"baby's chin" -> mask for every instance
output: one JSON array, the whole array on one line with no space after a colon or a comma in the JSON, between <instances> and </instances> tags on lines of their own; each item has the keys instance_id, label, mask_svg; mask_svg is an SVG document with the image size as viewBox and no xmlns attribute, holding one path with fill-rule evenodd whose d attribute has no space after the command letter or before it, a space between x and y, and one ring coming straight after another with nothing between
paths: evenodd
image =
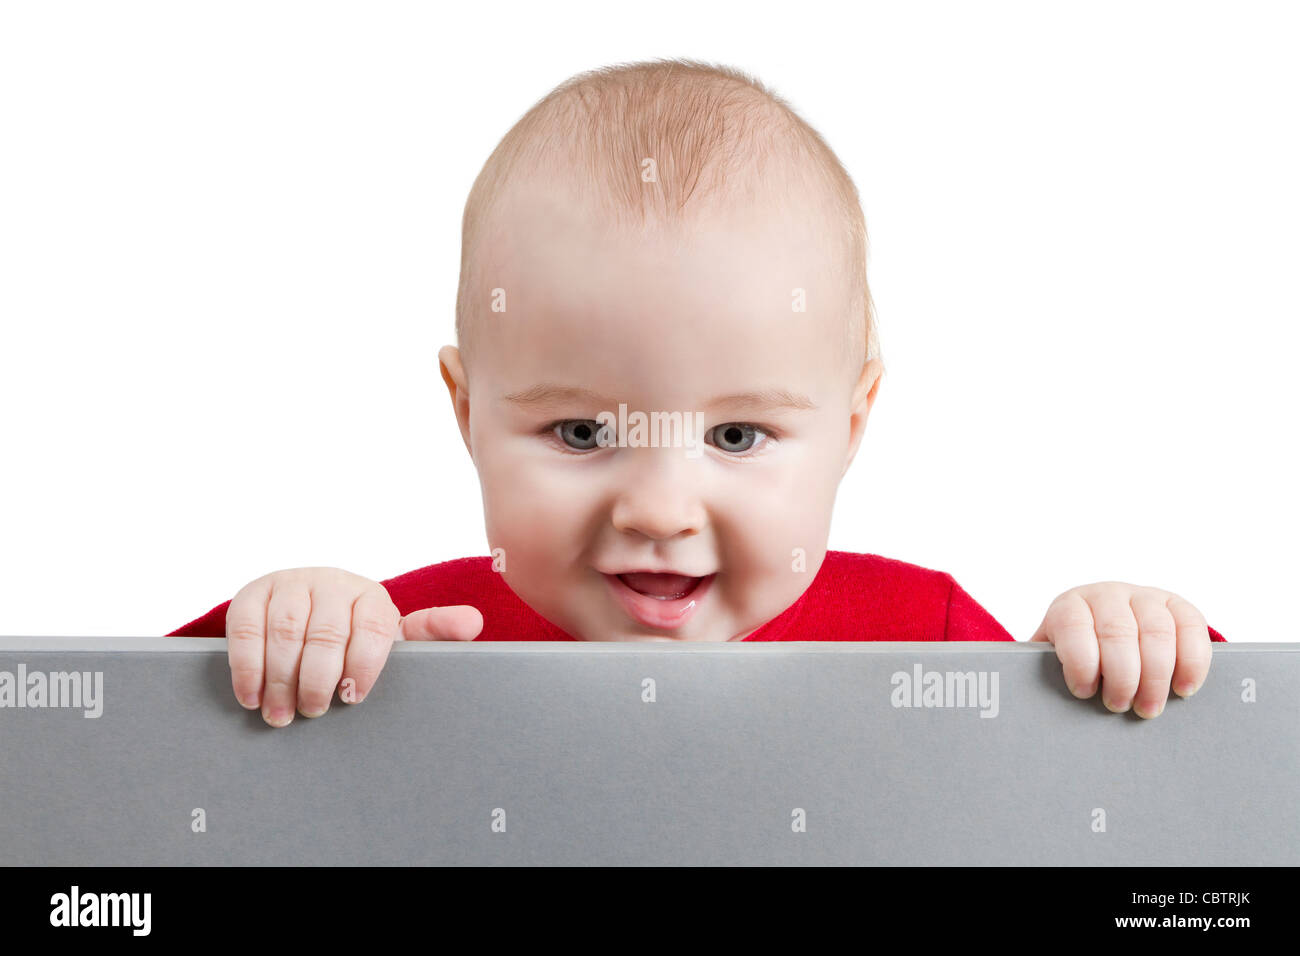
<instances>
[{"instance_id":1,"label":"baby's chin","mask_svg":"<svg viewBox=\"0 0 1300 956\"><path fill-rule=\"evenodd\" d=\"M619 627L594 629L592 636L574 633L581 640L622 643L673 643L677 644L720 643L740 641L757 629L752 627L736 632L724 626L709 626L702 621L692 622L696 626L670 632L655 632L642 629L634 622L625 622Z\"/></svg>"},{"instance_id":2,"label":"baby's chin","mask_svg":"<svg viewBox=\"0 0 1300 956\"><path fill-rule=\"evenodd\" d=\"M669 643L682 644L705 643L716 643L730 641L734 638L688 637L684 635L672 636L633 634L628 636L613 638L606 637L599 640L603 643Z\"/></svg>"}]
</instances>

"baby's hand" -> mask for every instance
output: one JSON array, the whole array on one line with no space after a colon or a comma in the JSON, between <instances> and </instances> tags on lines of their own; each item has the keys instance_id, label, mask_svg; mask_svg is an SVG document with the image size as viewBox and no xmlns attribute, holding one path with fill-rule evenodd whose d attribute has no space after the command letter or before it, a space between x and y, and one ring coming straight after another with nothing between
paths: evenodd
<instances>
[{"instance_id":1,"label":"baby's hand","mask_svg":"<svg viewBox=\"0 0 1300 956\"><path fill-rule=\"evenodd\" d=\"M273 726L283 727L292 721L295 708L307 718L325 714L342 677L353 681L351 700L358 703L368 695L383 668L394 640L473 640L484 627L479 610L465 605L421 609L403 618L382 584L339 569L319 567L277 571L248 583L232 600L226 614L226 635L235 697L248 709L261 708L264 719Z\"/></svg>"},{"instance_id":2,"label":"baby's hand","mask_svg":"<svg viewBox=\"0 0 1300 956\"><path fill-rule=\"evenodd\" d=\"M1163 710L1171 683L1181 697L1191 696L1203 683L1211 663L1211 642L1207 624L1200 612L1186 600L1165 590L1114 582L1102 582L1067 590L1053 601L1032 641L1048 641L1055 646L1068 688L1077 697L1090 699L1097 690L1099 675L1104 679L1103 703L1111 712L1122 713L1132 707L1141 718L1157 717Z\"/></svg>"}]
</instances>

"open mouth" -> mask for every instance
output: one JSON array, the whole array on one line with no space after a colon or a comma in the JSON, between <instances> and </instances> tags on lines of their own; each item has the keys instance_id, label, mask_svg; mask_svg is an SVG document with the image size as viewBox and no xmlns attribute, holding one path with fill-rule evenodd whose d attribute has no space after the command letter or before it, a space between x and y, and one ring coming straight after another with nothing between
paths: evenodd
<instances>
[{"instance_id":1,"label":"open mouth","mask_svg":"<svg viewBox=\"0 0 1300 956\"><path fill-rule=\"evenodd\" d=\"M694 591L705 578L666 573L633 572L616 575L620 580L632 590L640 594L662 601L670 601L682 599Z\"/></svg>"},{"instance_id":2,"label":"open mouth","mask_svg":"<svg viewBox=\"0 0 1300 956\"><path fill-rule=\"evenodd\" d=\"M700 577L669 573L639 572L626 572L615 574L604 574L615 597L629 616L645 627L661 630L679 629L696 612L708 593L717 572Z\"/></svg>"}]
</instances>

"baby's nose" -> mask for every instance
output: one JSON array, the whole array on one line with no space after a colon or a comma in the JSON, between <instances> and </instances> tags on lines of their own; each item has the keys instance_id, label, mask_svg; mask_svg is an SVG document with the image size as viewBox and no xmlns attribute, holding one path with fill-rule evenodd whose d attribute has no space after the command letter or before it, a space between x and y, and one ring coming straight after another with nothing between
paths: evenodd
<instances>
[{"instance_id":1,"label":"baby's nose","mask_svg":"<svg viewBox=\"0 0 1300 956\"><path fill-rule=\"evenodd\" d=\"M622 476L619 490L615 497L611 517L612 524L619 532L638 533L657 540L666 539L676 536L699 534L704 528L706 512L699 490L701 484L697 460L687 459L679 449L640 449L635 466Z\"/></svg>"}]
</instances>

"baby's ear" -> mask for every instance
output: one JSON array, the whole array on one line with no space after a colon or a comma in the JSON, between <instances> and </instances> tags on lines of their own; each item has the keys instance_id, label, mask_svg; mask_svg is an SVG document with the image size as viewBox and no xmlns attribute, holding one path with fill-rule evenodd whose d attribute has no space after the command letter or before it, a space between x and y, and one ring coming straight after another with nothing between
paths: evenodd
<instances>
[{"instance_id":1,"label":"baby's ear","mask_svg":"<svg viewBox=\"0 0 1300 956\"><path fill-rule=\"evenodd\" d=\"M854 390L852 402L855 412L860 404L863 409L863 415L867 414L874 403L882 381L884 369L883 362L878 358L872 358L865 362L860 376Z\"/></svg>"},{"instance_id":2,"label":"baby's ear","mask_svg":"<svg viewBox=\"0 0 1300 956\"><path fill-rule=\"evenodd\" d=\"M850 408L850 433L841 478L846 474L859 447L864 433L869 414L878 393L884 364L876 357L865 362L861 373L852 393Z\"/></svg>"},{"instance_id":3,"label":"baby's ear","mask_svg":"<svg viewBox=\"0 0 1300 956\"><path fill-rule=\"evenodd\" d=\"M447 386L463 441L472 458L473 454L470 442L469 419L469 394L467 378L461 359L460 351L457 347L448 345L439 350L440 373Z\"/></svg>"}]
</instances>

